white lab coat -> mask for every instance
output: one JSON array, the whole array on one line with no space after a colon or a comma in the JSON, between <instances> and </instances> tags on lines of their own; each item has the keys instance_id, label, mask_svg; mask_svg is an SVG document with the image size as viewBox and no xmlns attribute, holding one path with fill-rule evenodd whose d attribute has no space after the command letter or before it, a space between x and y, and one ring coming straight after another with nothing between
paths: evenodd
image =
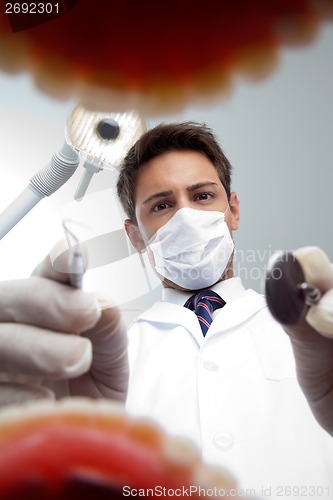
<instances>
[{"instance_id":1,"label":"white lab coat","mask_svg":"<svg viewBox=\"0 0 333 500\"><path fill-rule=\"evenodd\" d=\"M320 428L311 413L296 380L294 360L289 339L281 327L270 315L264 297L251 290L245 291L239 278L232 278L213 287L227 302L223 309L215 312L212 325L204 339L195 313L181 306L190 295L170 289L165 290L166 300L159 302L138 317L129 330L130 379L127 410L134 415L146 415L156 420L170 433L187 436L194 440L201 449L204 461L228 468L237 478L241 490L270 500L284 498L333 498L333 438Z\"/></svg>"}]
</instances>

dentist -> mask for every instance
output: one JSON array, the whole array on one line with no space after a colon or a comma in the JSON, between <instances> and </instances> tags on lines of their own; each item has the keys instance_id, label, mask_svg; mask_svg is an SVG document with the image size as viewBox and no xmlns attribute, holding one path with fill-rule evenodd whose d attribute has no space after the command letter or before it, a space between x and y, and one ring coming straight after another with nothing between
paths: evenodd
<instances>
[{"instance_id":1,"label":"dentist","mask_svg":"<svg viewBox=\"0 0 333 500\"><path fill-rule=\"evenodd\" d=\"M231 166L209 128L193 123L160 125L149 131L132 147L124 161L118 182L118 194L128 217L125 223L126 232L138 252L147 252L152 266L163 285L163 299L140 315L129 328L129 349L130 375L127 409L134 414L147 415L157 420L171 433L188 436L198 443L207 462L230 468L240 480L243 487L269 499L287 495L287 489L299 485L305 498L311 498L311 487L317 494L325 487L325 494L333 494L330 478L333 473L333 443L330 436L322 430L313 417L297 381L292 345L284 330L271 316L264 297L253 291L245 289L233 269L233 232L239 227L239 203L236 193L231 190ZM321 356L332 359L333 341L322 338L327 351L321 348ZM331 372L327 382L333 382ZM294 490L290 498L298 496Z\"/></svg>"}]
</instances>

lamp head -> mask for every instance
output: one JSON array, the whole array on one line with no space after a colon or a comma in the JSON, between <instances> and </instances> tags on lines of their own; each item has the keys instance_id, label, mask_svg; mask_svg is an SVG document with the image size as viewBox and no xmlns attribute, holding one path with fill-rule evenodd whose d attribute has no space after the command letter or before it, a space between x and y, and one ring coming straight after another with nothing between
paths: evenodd
<instances>
[{"instance_id":1,"label":"lamp head","mask_svg":"<svg viewBox=\"0 0 333 500\"><path fill-rule=\"evenodd\" d=\"M94 112L76 104L72 110L68 119L65 132L66 140L81 156L101 169L118 169L123 159L128 151L147 129L146 123L138 113L131 111L120 113Z\"/></svg>"}]
</instances>

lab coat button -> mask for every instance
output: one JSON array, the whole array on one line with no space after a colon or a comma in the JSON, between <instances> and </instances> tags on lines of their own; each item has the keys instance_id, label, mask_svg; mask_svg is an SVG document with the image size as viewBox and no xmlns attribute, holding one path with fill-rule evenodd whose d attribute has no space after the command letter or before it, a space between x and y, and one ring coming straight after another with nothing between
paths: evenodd
<instances>
[{"instance_id":1,"label":"lab coat button","mask_svg":"<svg viewBox=\"0 0 333 500\"><path fill-rule=\"evenodd\" d=\"M219 365L214 362L207 360L206 359L203 363L203 367L208 370L211 371L215 372L219 370Z\"/></svg>"},{"instance_id":2,"label":"lab coat button","mask_svg":"<svg viewBox=\"0 0 333 500\"><path fill-rule=\"evenodd\" d=\"M221 450L224 451L231 449L233 446L233 439L232 435L226 432L220 432L216 433L213 439L213 442L216 447Z\"/></svg>"}]
</instances>

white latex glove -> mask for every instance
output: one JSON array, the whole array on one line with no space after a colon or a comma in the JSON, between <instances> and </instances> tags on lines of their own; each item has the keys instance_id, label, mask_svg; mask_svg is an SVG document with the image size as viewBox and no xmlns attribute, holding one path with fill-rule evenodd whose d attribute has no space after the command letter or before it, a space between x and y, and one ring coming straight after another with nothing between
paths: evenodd
<instances>
[{"instance_id":1,"label":"white latex glove","mask_svg":"<svg viewBox=\"0 0 333 500\"><path fill-rule=\"evenodd\" d=\"M319 247L305 247L293 252L301 266L305 275L305 281L318 287L322 291L323 295L319 302L309 309L305 317L297 325L284 328L291 338L296 363L298 380L314 415L322 426L333 436L333 267L325 253Z\"/></svg>"},{"instance_id":2,"label":"white latex glove","mask_svg":"<svg viewBox=\"0 0 333 500\"><path fill-rule=\"evenodd\" d=\"M121 321L119 310L104 297L96 297L81 290L75 289L66 284L68 277L65 273L56 272L52 265L48 255L29 279L0 282L0 405L15 403L37 398L69 395L79 395L96 398L105 397L124 401L126 397L128 377L127 344L126 330ZM52 390L46 389L47 384Z\"/></svg>"}]
</instances>

